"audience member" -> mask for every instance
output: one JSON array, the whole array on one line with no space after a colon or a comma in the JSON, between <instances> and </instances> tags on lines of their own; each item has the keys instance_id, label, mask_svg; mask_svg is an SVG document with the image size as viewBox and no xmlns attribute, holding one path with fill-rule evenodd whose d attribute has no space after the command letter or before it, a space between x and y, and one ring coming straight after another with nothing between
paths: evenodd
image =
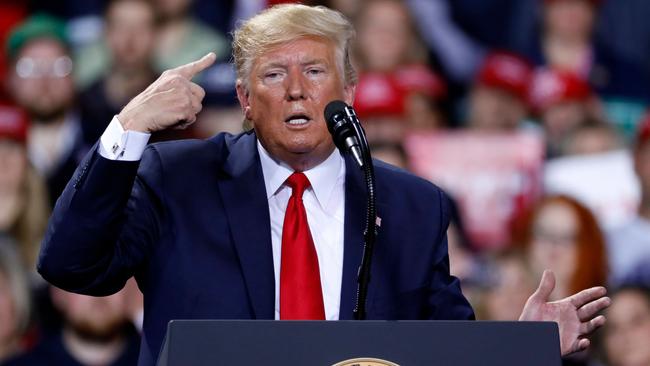
<instances>
[{"instance_id":1,"label":"audience member","mask_svg":"<svg viewBox=\"0 0 650 366\"><path fill-rule=\"evenodd\" d=\"M622 282L642 265L650 262L650 113L640 124L636 141L632 150L634 162L634 168L639 181L641 196L637 215L621 225L612 229L608 233L608 246L610 258L610 267L611 271L610 280L611 284L617 284Z\"/></svg>"},{"instance_id":2,"label":"audience member","mask_svg":"<svg viewBox=\"0 0 650 366\"><path fill-rule=\"evenodd\" d=\"M29 158L39 174L46 178L51 202L55 201L74 171L83 153L82 126L78 115L75 111L75 93L72 75L73 67L64 30L64 23L58 19L44 14L38 14L32 16L13 30L8 40L6 49L10 63L10 70L8 80L8 90L19 105L27 110L32 122L27 142Z\"/></svg>"},{"instance_id":3,"label":"audience member","mask_svg":"<svg viewBox=\"0 0 650 366\"><path fill-rule=\"evenodd\" d=\"M535 291L535 281L528 264L523 254L514 250L497 255L489 261L488 267L490 270L488 285L483 291L479 317L486 320L509 321L518 320L520 314L528 298L529 294Z\"/></svg>"},{"instance_id":4,"label":"audience member","mask_svg":"<svg viewBox=\"0 0 650 366\"><path fill-rule=\"evenodd\" d=\"M586 120L588 121L579 126L570 133L560 151L560 155L586 155L604 153L609 152L623 148L623 143L616 129L608 123L595 120Z\"/></svg>"},{"instance_id":5,"label":"audience member","mask_svg":"<svg viewBox=\"0 0 650 366\"><path fill-rule=\"evenodd\" d=\"M608 321L603 328L603 343L607 365L612 366L637 366L650 365L650 318L650 290L647 286L625 285L610 295L612 303L605 313Z\"/></svg>"},{"instance_id":6,"label":"audience member","mask_svg":"<svg viewBox=\"0 0 650 366\"><path fill-rule=\"evenodd\" d=\"M474 35L466 33L467 29L458 22L457 10L468 12L484 10L487 0L473 1L472 5L456 0L405 0L409 7L424 41L435 58L440 64L446 75L455 83L464 84L469 82L475 74L485 54L485 45L478 42ZM485 20L482 24L493 23L486 27L492 30L500 27L494 25L503 24L502 18L496 19L490 19L481 13L481 18ZM510 8L504 5L499 9L493 6L493 11L503 12L503 8Z\"/></svg>"},{"instance_id":7,"label":"audience member","mask_svg":"<svg viewBox=\"0 0 650 366\"><path fill-rule=\"evenodd\" d=\"M154 53L154 67L157 72L161 72L195 60L209 52L215 52L218 59L228 59L230 48L225 37L221 35L207 25L194 18L191 11L193 0L153 0L155 9L157 9L160 22L156 47Z\"/></svg>"},{"instance_id":8,"label":"audience member","mask_svg":"<svg viewBox=\"0 0 650 366\"><path fill-rule=\"evenodd\" d=\"M619 100L623 98L633 103L650 104L650 48L650 24L647 20L647 14L650 14L650 3L646 0L627 0L625 1L602 1L596 26L596 43L603 51L604 57L600 57L608 67L597 65L599 77L593 77L591 81L598 92L604 97L615 97Z\"/></svg>"},{"instance_id":9,"label":"audience member","mask_svg":"<svg viewBox=\"0 0 650 366\"><path fill-rule=\"evenodd\" d=\"M527 99L531 78L531 66L520 56L508 52L498 51L487 56L479 72L469 96L469 100L467 124L470 128L483 131L517 131L527 115Z\"/></svg>"},{"instance_id":10,"label":"audience member","mask_svg":"<svg viewBox=\"0 0 650 366\"><path fill-rule=\"evenodd\" d=\"M592 36L599 0L544 0L544 5L541 40L537 44L539 48L529 55L536 65L542 65L576 74L584 80L588 80L592 70L594 51L592 41Z\"/></svg>"},{"instance_id":11,"label":"audience member","mask_svg":"<svg viewBox=\"0 0 650 366\"><path fill-rule=\"evenodd\" d=\"M0 103L0 173L0 227L0 233L4 233L10 236L15 240L22 264L35 274L35 265L42 237L46 227L49 214L49 205L44 182L36 173L28 162L26 144L28 125L25 113L15 106Z\"/></svg>"},{"instance_id":12,"label":"audience member","mask_svg":"<svg viewBox=\"0 0 650 366\"><path fill-rule=\"evenodd\" d=\"M0 363L23 350L25 343L23 337L28 327L30 319L31 303L29 293L29 286L28 281L17 255L13 248L16 245L8 238L0 235Z\"/></svg>"},{"instance_id":13,"label":"audience member","mask_svg":"<svg viewBox=\"0 0 650 366\"><path fill-rule=\"evenodd\" d=\"M107 5L105 12L105 39L110 57L110 66L104 76L95 82L80 94L80 110L85 130L89 135L84 140L96 139L104 130L111 120L131 98L138 94L156 79L156 74L153 70L152 61L157 29L156 20L156 12L150 0L112 0Z\"/></svg>"},{"instance_id":14,"label":"audience member","mask_svg":"<svg viewBox=\"0 0 650 366\"><path fill-rule=\"evenodd\" d=\"M409 170L408 163L408 158L404 149L402 145L398 143L392 143L380 142L380 143L371 144L370 148L372 156L375 159L381 160L397 167L407 170Z\"/></svg>"},{"instance_id":15,"label":"audience member","mask_svg":"<svg viewBox=\"0 0 650 366\"><path fill-rule=\"evenodd\" d=\"M575 129L594 120L600 119L600 114L598 100L587 83L575 74L570 72L551 69L540 69L535 72L530 93L530 101L545 131L547 142L547 158L553 158L562 155L562 147L566 145L566 141Z\"/></svg>"},{"instance_id":16,"label":"audience member","mask_svg":"<svg viewBox=\"0 0 650 366\"><path fill-rule=\"evenodd\" d=\"M556 282L555 289L551 295L551 299L559 299L586 288L605 285L607 278L607 260L604 239L598 224L593 214L583 205L574 199L567 196L546 196L535 207L525 221L524 229L515 235L515 242L521 244L525 250L528 263L535 277L539 277L545 269L550 269L555 272Z\"/></svg>"},{"instance_id":17,"label":"audience member","mask_svg":"<svg viewBox=\"0 0 650 366\"><path fill-rule=\"evenodd\" d=\"M138 359L139 337L129 321L127 311L126 297L124 291L105 297L93 297L71 293L52 287L51 293L54 304L64 317L64 324L61 332L44 337L34 348L7 362L7 366L22 365L68 365L72 366L85 365L89 366L94 365L135 365Z\"/></svg>"},{"instance_id":18,"label":"audience member","mask_svg":"<svg viewBox=\"0 0 650 366\"><path fill-rule=\"evenodd\" d=\"M407 7L401 1L391 0L372 0L363 4L357 17L358 45L356 58L360 71L355 100L355 109L364 123L370 141L378 142L384 140L398 142L406 129L428 129L441 127L446 124L437 103L443 98L446 92L445 84L426 64L426 53L424 47L419 40Z\"/></svg>"}]
</instances>

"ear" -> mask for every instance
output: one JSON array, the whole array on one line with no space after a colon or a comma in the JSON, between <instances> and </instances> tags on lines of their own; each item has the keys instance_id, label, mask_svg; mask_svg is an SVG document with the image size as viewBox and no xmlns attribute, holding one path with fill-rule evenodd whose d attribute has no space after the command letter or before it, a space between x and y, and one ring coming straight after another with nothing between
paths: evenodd
<instances>
[{"instance_id":1,"label":"ear","mask_svg":"<svg viewBox=\"0 0 650 366\"><path fill-rule=\"evenodd\" d=\"M349 106L353 106L355 94L356 86L356 84L349 84L344 87L344 100Z\"/></svg>"},{"instance_id":2,"label":"ear","mask_svg":"<svg viewBox=\"0 0 650 366\"><path fill-rule=\"evenodd\" d=\"M236 87L237 97L241 107L244 117L248 120L250 120L250 112L249 93L241 80L242 79L238 79L236 83Z\"/></svg>"}]
</instances>

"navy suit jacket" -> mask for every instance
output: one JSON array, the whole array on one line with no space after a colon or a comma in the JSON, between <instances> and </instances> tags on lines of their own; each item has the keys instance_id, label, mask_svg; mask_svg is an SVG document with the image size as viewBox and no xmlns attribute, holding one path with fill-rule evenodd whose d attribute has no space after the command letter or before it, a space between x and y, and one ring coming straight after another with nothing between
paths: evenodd
<instances>
[{"instance_id":1,"label":"navy suit jacket","mask_svg":"<svg viewBox=\"0 0 650 366\"><path fill-rule=\"evenodd\" d=\"M238 135L220 134L208 140L185 140L149 145L140 162L111 161L100 156L95 147L80 165L56 205L41 249L38 270L50 283L66 290L89 295L107 295L119 291L131 275L135 277L144 296L144 325L139 365L155 364L170 319L274 319L275 289L268 204L254 131ZM458 280L449 274L446 233L449 217L447 201L443 192L432 184L377 160L375 164L378 215L382 219L373 260L372 277L368 292L367 315L368 319L474 319L473 310L461 293ZM346 158L344 252L340 310L340 319L352 319L356 288L356 273L362 254L366 194L362 173L351 159Z\"/></svg>"}]
</instances>

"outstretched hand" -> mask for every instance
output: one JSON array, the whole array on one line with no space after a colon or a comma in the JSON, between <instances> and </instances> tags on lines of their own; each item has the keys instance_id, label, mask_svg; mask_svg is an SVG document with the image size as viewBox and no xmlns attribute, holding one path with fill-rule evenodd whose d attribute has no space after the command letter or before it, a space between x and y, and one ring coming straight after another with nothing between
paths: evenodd
<instances>
[{"instance_id":1,"label":"outstretched hand","mask_svg":"<svg viewBox=\"0 0 650 366\"><path fill-rule=\"evenodd\" d=\"M555 286L555 278L552 271L546 270L543 274L539 287L527 300L519 320L528 321L553 321L558 323L562 356L587 349L591 341L586 337L605 323L605 317L597 314L612 303L606 295L606 289L602 287L593 287L557 301L549 302L549 297Z\"/></svg>"},{"instance_id":2,"label":"outstretched hand","mask_svg":"<svg viewBox=\"0 0 650 366\"><path fill-rule=\"evenodd\" d=\"M163 72L160 77L129 102L118 115L118 119L122 124L125 130L131 130L150 133L172 127L177 128L184 128L196 121L196 116L202 109L202 101L206 92L198 85L190 81L193 77L213 64L217 56L211 52L198 60Z\"/></svg>"}]
</instances>

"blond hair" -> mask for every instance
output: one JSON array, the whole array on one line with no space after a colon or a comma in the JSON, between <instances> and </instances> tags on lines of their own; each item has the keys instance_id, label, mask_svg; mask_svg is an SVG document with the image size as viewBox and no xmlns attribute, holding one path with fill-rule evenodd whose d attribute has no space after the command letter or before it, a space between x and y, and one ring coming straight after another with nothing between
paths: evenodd
<instances>
[{"instance_id":1,"label":"blond hair","mask_svg":"<svg viewBox=\"0 0 650 366\"><path fill-rule=\"evenodd\" d=\"M346 85L357 84L357 75L350 61L350 44L355 35L354 29L351 23L340 13L322 6L313 7L299 4L281 4L269 8L240 25L234 32L232 45L233 53L233 60L236 68L238 79L246 89L254 60L261 54L274 46L292 41L299 38L312 36L324 38L332 42L336 47L339 70L344 79Z\"/></svg>"}]
</instances>

